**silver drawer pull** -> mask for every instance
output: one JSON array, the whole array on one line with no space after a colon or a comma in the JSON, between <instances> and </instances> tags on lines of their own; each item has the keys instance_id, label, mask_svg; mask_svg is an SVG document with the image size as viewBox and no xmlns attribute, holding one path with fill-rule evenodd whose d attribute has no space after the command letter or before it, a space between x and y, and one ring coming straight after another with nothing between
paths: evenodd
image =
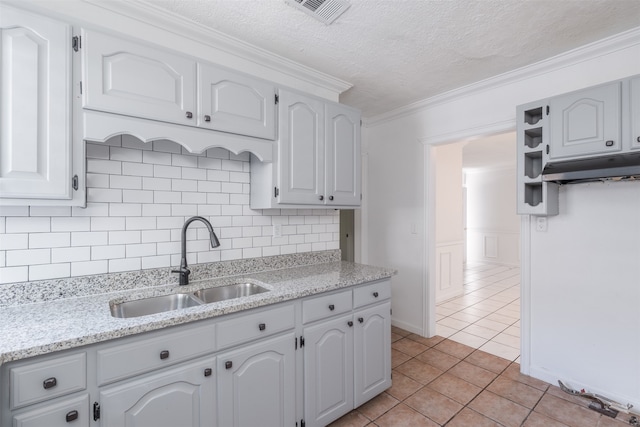
<instances>
[{"instance_id":1,"label":"silver drawer pull","mask_svg":"<svg viewBox=\"0 0 640 427\"><path fill-rule=\"evenodd\" d=\"M66 422L70 422L74 421L78 419L79 415L77 410L72 410L66 414Z\"/></svg>"},{"instance_id":2,"label":"silver drawer pull","mask_svg":"<svg viewBox=\"0 0 640 427\"><path fill-rule=\"evenodd\" d=\"M43 385L44 389L49 389L55 387L57 384L57 380L55 377L51 377L51 378L46 379L43 381Z\"/></svg>"}]
</instances>

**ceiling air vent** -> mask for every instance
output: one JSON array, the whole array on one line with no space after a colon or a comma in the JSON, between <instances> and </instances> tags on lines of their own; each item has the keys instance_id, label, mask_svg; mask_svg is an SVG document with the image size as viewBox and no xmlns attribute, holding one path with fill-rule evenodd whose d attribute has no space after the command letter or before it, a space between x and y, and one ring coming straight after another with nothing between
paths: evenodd
<instances>
[{"instance_id":1,"label":"ceiling air vent","mask_svg":"<svg viewBox=\"0 0 640 427\"><path fill-rule=\"evenodd\" d=\"M297 8L312 16L318 20L328 25L332 23L351 6L346 0L285 0L285 3Z\"/></svg>"}]
</instances>

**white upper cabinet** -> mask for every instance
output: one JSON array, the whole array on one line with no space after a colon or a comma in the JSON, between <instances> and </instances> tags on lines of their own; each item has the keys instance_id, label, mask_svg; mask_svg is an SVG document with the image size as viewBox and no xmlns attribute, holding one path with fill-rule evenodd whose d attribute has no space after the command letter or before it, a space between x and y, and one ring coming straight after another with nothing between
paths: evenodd
<instances>
[{"instance_id":1,"label":"white upper cabinet","mask_svg":"<svg viewBox=\"0 0 640 427\"><path fill-rule=\"evenodd\" d=\"M92 31L84 31L83 36L83 46L85 85L84 108L164 121L181 124L196 124L196 61L161 49Z\"/></svg>"},{"instance_id":2,"label":"white upper cabinet","mask_svg":"<svg viewBox=\"0 0 640 427\"><path fill-rule=\"evenodd\" d=\"M198 101L199 105L197 122L199 126L227 132L247 135L271 140L275 139L275 87L271 83L265 82L227 70L205 64L198 64Z\"/></svg>"},{"instance_id":3,"label":"white upper cabinet","mask_svg":"<svg viewBox=\"0 0 640 427\"><path fill-rule=\"evenodd\" d=\"M339 104L326 104L326 129L325 138L326 168L325 187L329 204L359 206L361 190L361 139L360 112Z\"/></svg>"},{"instance_id":4,"label":"white upper cabinet","mask_svg":"<svg viewBox=\"0 0 640 427\"><path fill-rule=\"evenodd\" d=\"M279 202L286 204L317 204L324 201L324 104L321 100L282 90L280 94L280 135L278 160L280 165L280 175Z\"/></svg>"},{"instance_id":5,"label":"white upper cabinet","mask_svg":"<svg viewBox=\"0 0 640 427\"><path fill-rule=\"evenodd\" d=\"M281 89L279 105L279 137L274 163L266 164L252 161L251 208L256 209L283 208L351 208L361 206L361 145L360 112L352 108L291 91Z\"/></svg>"},{"instance_id":6,"label":"white upper cabinet","mask_svg":"<svg viewBox=\"0 0 640 427\"><path fill-rule=\"evenodd\" d=\"M631 118L630 116L631 124L631 149L640 149L640 77L636 77L631 79L630 80L630 104Z\"/></svg>"},{"instance_id":7,"label":"white upper cabinet","mask_svg":"<svg viewBox=\"0 0 640 427\"><path fill-rule=\"evenodd\" d=\"M594 155L620 151L622 146L621 135L621 82L611 83L555 97L550 100L550 146L549 157L553 159Z\"/></svg>"},{"instance_id":8,"label":"white upper cabinet","mask_svg":"<svg viewBox=\"0 0 640 427\"><path fill-rule=\"evenodd\" d=\"M72 138L71 119L72 81L71 26L49 18L3 5L0 15L0 82L1 86L0 109L0 204L28 204L30 200L57 199L72 200ZM6 199L24 199L15 203Z\"/></svg>"}]
</instances>

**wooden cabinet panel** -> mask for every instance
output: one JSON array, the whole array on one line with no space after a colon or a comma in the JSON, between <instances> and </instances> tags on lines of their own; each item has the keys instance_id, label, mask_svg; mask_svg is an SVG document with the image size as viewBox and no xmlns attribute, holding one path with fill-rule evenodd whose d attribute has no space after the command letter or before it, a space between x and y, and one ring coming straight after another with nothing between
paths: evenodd
<instances>
[{"instance_id":1,"label":"wooden cabinet panel","mask_svg":"<svg viewBox=\"0 0 640 427\"><path fill-rule=\"evenodd\" d=\"M325 189L328 205L348 205L359 206L361 190L361 139L360 112L338 104L326 104L326 131L325 135L326 169Z\"/></svg>"},{"instance_id":2,"label":"wooden cabinet panel","mask_svg":"<svg viewBox=\"0 0 640 427\"><path fill-rule=\"evenodd\" d=\"M71 26L48 18L3 5L0 15L0 80L1 84L0 111L0 198L43 199L72 199L71 175L71 160L72 139L71 128Z\"/></svg>"},{"instance_id":3,"label":"wooden cabinet panel","mask_svg":"<svg viewBox=\"0 0 640 427\"><path fill-rule=\"evenodd\" d=\"M281 426L295 426L295 351L294 342L295 336L293 332L279 337L269 339L218 355L217 369L218 377L218 425L228 427Z\"/></svg>"},{"instance_id":4,"label":"wooden cabinet panel","mask_svg":"<svg viewBox=\"0 0 640 427\"><path fill-rule=\"evenodd\" d=\"M215 358L209 358L170 369L160 371L156 374L140 378L102 389L98 395L101 408L101 427L141 427L214 426L215 420L215 375L207 375L207 369L214 370Z\"/></svg>"},{"instance_id":5,"label":"wooden cabinet panel","mask_svg":"<svg viewBox=\"0 0 640 427\"><path fill-rule=\"evenodd\" d=\"M390 351L391 347L390 338L391 334L390 301L368 309L359 311L354 314L355 320L354 346L355 396L355 407L359 406L382 392L391 386L391 358Z\"/></svg>"},{"instance_id":6,"label":"wooden cabinet panel","mask_svg":"<svg viewBox=\"0 0 640 427\"><path fill-rule=\"evenodd\" d=\"M350 314L315 326L305 328L304 333L305 344L304 349L304 376L305 380L304 393L305 421L307 426L312 427L326 425L347 413L354 407L354 380L353 372L354 366L353 351L353 318Z\"/></svg>"},{"instance_id":7,"label":"wooden cabinet panel","mask_svg":"<svg viewBox=\"0 0 640 427\"><path fill-rule=\"evenodd\" d=\"M594 155L620 151L622 146L621 135L621 82L615 82L610 84L595 87L556 97L550 99L550 136L551 140L549 156L552 159Z\"/></svg>"},{"instance_id":8,"label":"wooden cabinet panel","mask_svg":"<svg viewBox=\"0 0 640 427\"><path fill-rule=\"evenodd\" d=\"M195 125L196 119L196 62L192 60L170 52L97 32L85 31L83 35L83 60L85 80L84 108L110 112L175 123Z\"/></svg>"},{"instance_id":9,"label":"wooden cabinet panel","mask_svg":"<svg viewBox=\"0 0 640 427\"><path fill-rule=\"evenodd\" d=\"M221 131L251 136L273 140L275 136L275 88L272 84L230 71L204 64L198 64L198 94L199 98L198 119L198 126L209 128Z\"/></svg>"}]
</instances>

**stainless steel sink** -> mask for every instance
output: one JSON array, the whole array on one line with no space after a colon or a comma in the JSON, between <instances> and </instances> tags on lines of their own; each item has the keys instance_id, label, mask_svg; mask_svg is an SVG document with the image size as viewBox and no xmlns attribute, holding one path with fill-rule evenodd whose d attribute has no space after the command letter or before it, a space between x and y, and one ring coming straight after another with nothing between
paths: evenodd
<instances>
[{"instance_id":1,"label":"stainless steel sink","mask_svg":"<svg viewBox=\"0 0 640 427\"><path fill-rule=\"evenodd\" d=\"M202 303L189 294L174 294L170 295L153 297L136 300L128 301L116 304L110 304L111 316L121 318L127 318L138 317L153 314L201 305Z\"/></svg>"},{"instance_id":2,"label":"stainless steel sink","mask_svg":"<svg viewBox=\"0 0 640 427\"><path fill-rule=\"evenodd\" d=\"M265 292L270 290L252 283L237 283L230 285L204 289L194 292L194 295L205 303L211 303L231 299L248 296Z\"/></svg>"}]
</instances>

